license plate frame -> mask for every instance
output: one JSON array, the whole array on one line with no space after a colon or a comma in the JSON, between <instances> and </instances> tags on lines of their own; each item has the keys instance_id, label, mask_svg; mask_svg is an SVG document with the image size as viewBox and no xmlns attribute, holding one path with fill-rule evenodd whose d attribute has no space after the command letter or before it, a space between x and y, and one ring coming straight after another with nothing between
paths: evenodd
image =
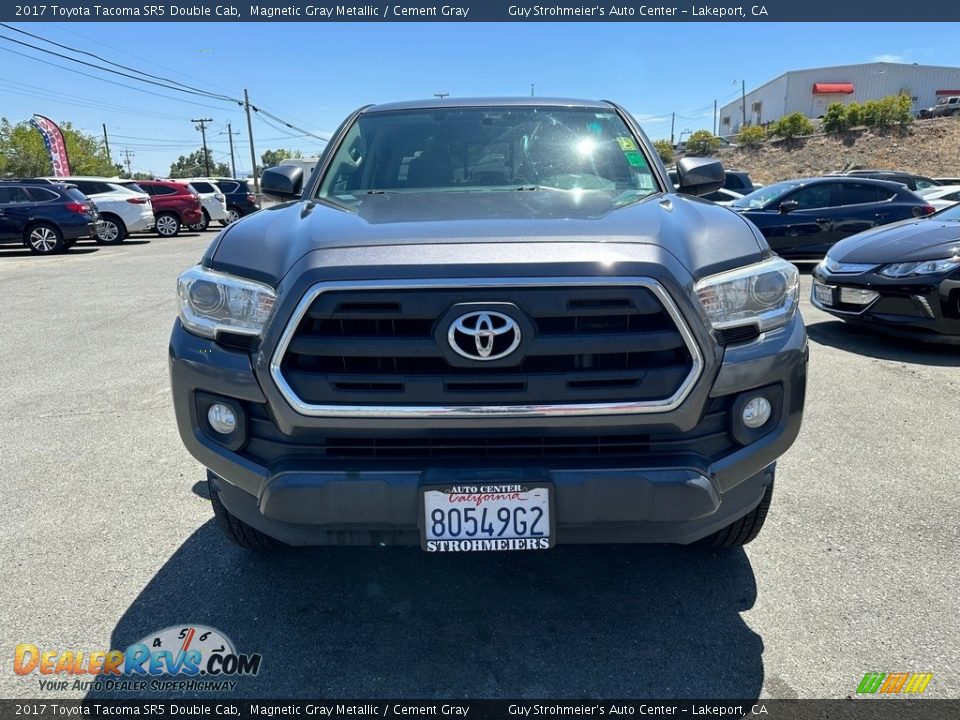
<instances>
[{"instance_id":1,"label":"license plate frame","mask_svg":"<svg viewBox=\"0 0 960 720\"><path fill-rule=\"evenodd\" d=\"M487 480L424 485L420 487L418 498L418 520L422 550L429 553L528 550L546 550L554 547L556 541L555 508L555 487L551 482L516 480ZM516 492L537 495L537 502L513 507L540 507L545 509L546 521L545 535L516 537L517 533L513 532L490 536L478 534L470 536L464 533L456 537L436 537L429 531L428 500L438 500L430 493L440 493L448 497L452 494L467 498L478 495L511 495ZM473 508L509 507L516 500L504 499L483 500L479 506L476 500L463 500L455 505L462 510ZM517 522L517 513L511 513L510 522ZM482 526L482 515L476 518L478 526ZM495 515L491 522L500 524Z\"/></svg>"},{"instance_id":2,"label":"license plate frame","mask_svg":"<svg viewBox=\"0 0 960 720\"><path fill-rule=\"evenodd\" d=\"M828 307L834 307L836 304L836 286L827 285L818 281L814 281L813 288L813 297L821 304Z\"/></svg>"}]
</instances>

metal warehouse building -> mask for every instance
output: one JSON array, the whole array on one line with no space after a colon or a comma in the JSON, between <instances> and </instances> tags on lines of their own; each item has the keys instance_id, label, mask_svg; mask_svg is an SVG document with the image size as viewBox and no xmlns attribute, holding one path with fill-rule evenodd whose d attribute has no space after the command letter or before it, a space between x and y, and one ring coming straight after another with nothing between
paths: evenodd
<instances>
[{"instance_id":1,"label":"metal warehouse building","mask_svg":"<svg viewBox=\"0 0 960 720\"><path fill-rule=\"evenodd\" d=\"M960 68L883 62L789 71L719 109L718 133L722 136L737 133L744 121L744 109L747 123L755 125L773 122L786 115L799 112L811 118L821 117L830 104L837 102L848 103L879 99L888 95L905 94L911 97L914 111L931 106L943 95L960 95Z\"/></svg>"}]
</instances>

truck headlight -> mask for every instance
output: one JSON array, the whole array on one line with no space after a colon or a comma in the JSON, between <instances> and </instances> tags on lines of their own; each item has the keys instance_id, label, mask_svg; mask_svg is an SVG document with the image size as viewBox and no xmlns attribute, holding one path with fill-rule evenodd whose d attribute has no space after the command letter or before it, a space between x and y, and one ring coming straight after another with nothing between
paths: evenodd
<instances>
[{"instance_id":1,"label":"truck headlight","mask_svg":"<svg viewBox=\"0 0 960 720\"><path fill-rule=\"evenodd\" d=\"M798 305L799 295L799 272L794 265L779 258L773 258L762 262L704 278L696 284L695 291L714 328L718 330L745 325L756 324L760 333L785 325L792 318Z\"/></svg>"},{"instance_id":2,"label":"truck headlight","mask_svg":"<svg viewBox=\"0 0 960 720\"><path fill-rule=\"evenodd\" d=\"M888 265L881 270L879 274L887 277L898 278L914 275L930 275L944 273L960 267L960 258L955 257L945 259L900 263Z\"/></svg>"},{"instance_id":3,"label":"truck headlight","mask_svg":"<svg viewBox=\"0 0 960 720\"><path fill-rule=\"evenodd\" d=\"M188 330L205 337L216 338L217 333L222 331L257 336L261 334L272 313L276 299L276 293L269 285L217 272L195 265L178 277L178 311L181 321Z\"/></svg>"}]
</instances>

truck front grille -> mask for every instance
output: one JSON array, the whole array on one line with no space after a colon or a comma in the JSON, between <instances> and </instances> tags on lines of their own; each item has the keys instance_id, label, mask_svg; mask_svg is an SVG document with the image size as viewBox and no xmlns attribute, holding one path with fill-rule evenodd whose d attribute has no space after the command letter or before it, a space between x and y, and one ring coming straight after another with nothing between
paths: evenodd
<instances>
[{"instance_id":1,"label":"truck front grille","mask_svg":"<svg viewBox=\"0 0 960 720\"><path fill-rule=\"evenodd\" d=\"M300 411L316 409L315 414L339 407L427 408L444 415L451 409L598 405L608 403L660 406L675 402L700 371L700 354L680 318L659 286L628 285L606 286L579 285L534 287L408 287L369 289L323 289L305 300L274 357L273 372L282 390ZM515 356L496 363L451 360L446 336L451 308L506 304L525 317L531 337Z\"/></svg>"}]
</instances>

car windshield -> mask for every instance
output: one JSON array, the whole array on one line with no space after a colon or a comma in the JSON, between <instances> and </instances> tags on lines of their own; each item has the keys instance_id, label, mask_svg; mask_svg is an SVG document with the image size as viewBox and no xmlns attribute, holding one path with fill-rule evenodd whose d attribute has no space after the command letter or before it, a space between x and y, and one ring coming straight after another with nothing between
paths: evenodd
<instances>
[{"instance_id":1,"label":"car windshield","mask_svg":"<svg viewBox=\"0 0 960 720\"><path fill-rule=\"evenodd\" d=\"M747 208L759 208L764 206L771 201L785 194L799 185L799 182L791 182L787 181L773 184L769 186L763 187L746 195L732 203L732 207Z\"/></svg>"},{"instance_id":2,"label":"car windshield","mask_svg":"<svg viewBox=\"0 0 960 720\"><path fill-rule=\"evenodd\" d=\"M331 161L316 196L350 207L367 195L377 193L552 190L565 191L595 191L609 194L616 204L631 202L660 190L647 159L625 123L615 112L584 108L536 107L482 107L445 109L432 108L362 115L352 126Z\"/></svg>"}]
</instances>

